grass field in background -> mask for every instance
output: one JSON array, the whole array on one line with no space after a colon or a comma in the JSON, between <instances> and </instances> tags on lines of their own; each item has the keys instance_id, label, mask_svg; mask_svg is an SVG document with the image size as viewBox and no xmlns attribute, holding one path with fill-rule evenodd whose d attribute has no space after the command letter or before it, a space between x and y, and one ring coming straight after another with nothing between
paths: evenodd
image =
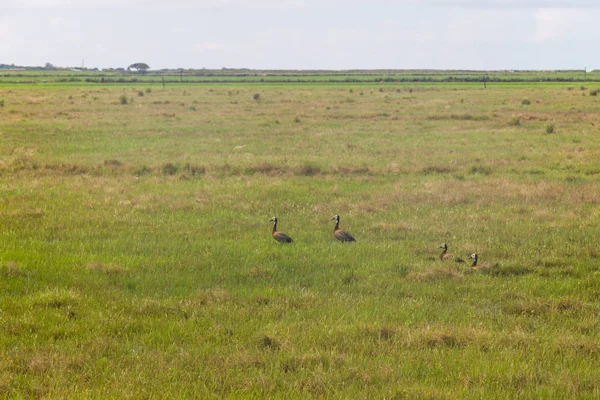
<instances>
[{"instance_id":1,"label":"grass field in background","mask_svg":"<svg viewBox=\"0 0 600 400\"><path fill-rule=\"evenodd\" d=\"M97 398L267 397L272 398L600 398L600 100L593 84L471 84L410 84L180 85L0 85L0 397ZM438 259L441 242L462 258L478 252L482 270ZM339 244L332 235L334 214L341 215L341 227L357 238L357 243ZM272 239L270 217L279 217L279 229L296 240L288 246Z\"/></svg>"},{"instance_id":2,"label":"grass field in background","mask_svg":"<svg viewBox=\"0 0 600 400\"><path fill-rule=\"evenodd\" d=\"M403 83L410 82L419 83L423 82L436 83L448 82L453 83L477 83L483 86L483 82L510 82L525 83L529 82L562 83L577 85L600 81L600 70L587 71L583 70L554 70L536 71L508 70L488 71L466 70L397 70L391 69L369 70L350 70L326 71L229 69L186 69L150 70L143 73L132 71L110 69L104 70L59 68L61 69L24 68L6 69L6 65L0 64L0 83L5 85L10 84L35 84L88 85L92 83L105 84L133 84L161 84L165 82L170 85L181 83L188 84L217 83L257 84L292 83L367 83L390 82Z\"/></svg>"}]
</instances>

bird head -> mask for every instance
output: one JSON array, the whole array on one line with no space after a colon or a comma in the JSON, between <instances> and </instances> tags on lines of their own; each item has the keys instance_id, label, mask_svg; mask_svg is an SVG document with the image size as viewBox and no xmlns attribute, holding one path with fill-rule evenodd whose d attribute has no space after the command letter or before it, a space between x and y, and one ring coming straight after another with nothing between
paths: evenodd
<instances>
[{"instance_id":1,"label":"bird head","mask_svg":"<svg viewBox=\"0 0 600 400\"><path fill-rule=\"evenodd\" d=\"M270 221L269 222L277 223L275 222L277 222L277 218L276 217L272 217Z\"/></svg>"},{"instance_id":2,"label":"bird head","mask_svg":"<svg viewBox=\"0 0 600 400\"><path fill-rule=\"evenodd\" d=\"M340 215L335 215L335 216L330 219L332 220L336 220L334 221L339 222L340 217L338 216Z\"/></svg>"},{"instance_id":3,"label":"bird head","mask_svg":"<svg viewBox=\"0 0 600 400\"><path fill-rule=\"evenodd\" d=\"M477 260L478 256L476 253L471 254L468 258L470 259Z\"/></svg>"},{"instance_id":4,"label":"bird head","mask_svg":"<svg viewBox=\"0 0 600 400\"><path fill-rule=\"evenodd\" d=\"M447 244L444 243L439 246L437 247L442 249L444 250L447 250Z\"/></svg>"}]
</instances>

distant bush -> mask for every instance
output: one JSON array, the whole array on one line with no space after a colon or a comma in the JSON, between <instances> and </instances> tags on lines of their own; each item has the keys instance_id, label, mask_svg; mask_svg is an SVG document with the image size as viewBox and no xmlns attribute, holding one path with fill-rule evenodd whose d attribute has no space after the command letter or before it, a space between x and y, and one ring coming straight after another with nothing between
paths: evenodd
<instances>
[{"instance_id":1,"label":"distant bush","mask_svg":"<svg viewBox=\"0 0 600 400\"><path fill-rule=\"evenodd\" d=\"M511 126L519 126L520 124L520 118L518 117L513 117L509 122L508 124Z\"/></svg>"},{"instance_id":2,"label":"distant bush","mask_svg":"<svg viewBox=\"0 0 600 400\"><path fill-rule=\"evenodd\" d=\"M300 123L301 121L299 117L296 117L294 121L296 123Z\"/></svg>"},{"instance_id":3,"label":"distant bush","mask_svg":"<svg viewBox=\"0 0 600 400\"><path fill-rule=\"evenodd\" d=\"M147 88L146 91L146 93L151 93L152 91L152 89L151 88Z\"/></svg>"},{"instance_id":4,"label":"distant bush","mask_svg":"<svg viewBox=\"0 0 600 400\"><path fill-rule=\"evenodd\" d=\"M125 95L121 95L119 99L120 103L120 104L124 105L128 104L128 100L126 96Z\"/></svg>"},{"instance_id":5,"label":"distant bush","mask_svg":"<svg viewBox=\"0 0 600 400\"><path fill-rule=\"evenodd\" d=\"M4 107L5 104L4 99L0 99L0 107Z\"/></svg>"},{"instance_id":6,"label":"distant bush","mask_svg":"<svg viewBox=\"0 0 600 400\"><path fill-rule=\"evenodd\" d=\"M546 134L550 134L554 133L555 128L554 124L548 124L546 127Z\"/></svg>"},{"instance_id":7,"label":"distant bush","mask_svg":"<svg viewBox=\"0 0 600 400\"><path fill-rule=\"evenodd\" d=\"M253 98L255 101L259 101L261 97L259 93L255 93L253 96Z\"/></svg>"},{"instance_id":8,"label":"distant bush","mask_svg":"<svg viewBox=\"0 0 600 400\"><path fill-rule=\"evenodd\" d=\"M592 89L594 90L590 90L589 94L591 95L589 96L597 96L599 92L600 94L600 89Z\"/></svg>"},{"instance_id":9,"label":"distant bush","mask_svg":"<svg viewBox=\"0 0 600 400\"><path fill-rule=\"evenodd\" d=\"M138 97L143 97L144 96L144 92L142 91L138 91Z\"/></svg>"},{"instance_id":10,"label":"distant bush","mask_svg":"<svg viewBox=\"0 0 600 400\"><path fill-rule=\"evenodd\" d=\"M531 104L530 100L526 99L523 99L521 102L522 105L529 105Z\"/></svg>"}]
</instances>

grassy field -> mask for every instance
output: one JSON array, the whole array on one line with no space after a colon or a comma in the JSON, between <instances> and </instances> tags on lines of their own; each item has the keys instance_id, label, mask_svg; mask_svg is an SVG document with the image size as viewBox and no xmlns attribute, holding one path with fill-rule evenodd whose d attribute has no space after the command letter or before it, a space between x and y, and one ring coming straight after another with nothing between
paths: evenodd
<instances>
[{"instance_id":1,"label":"grassy field","mask_svg":"<svg viewBox=\"0 0 600 400\"><path fill-rule=\"evenodd\" d=\"M414 398L448 399L463 398L600 398L600 98L590 85L490 84L485 91L479 84L397 85L220 85L144 86L0 85L0 397L17 398ZM478 252L482 269L439 260L439 244L463 258ZM358 240L345 245L334 240L332 215L341 214L341 226ZM280 229L296 240L288 246L271 238L270 217L278 216Z\"/></svg>"}]
</instances>

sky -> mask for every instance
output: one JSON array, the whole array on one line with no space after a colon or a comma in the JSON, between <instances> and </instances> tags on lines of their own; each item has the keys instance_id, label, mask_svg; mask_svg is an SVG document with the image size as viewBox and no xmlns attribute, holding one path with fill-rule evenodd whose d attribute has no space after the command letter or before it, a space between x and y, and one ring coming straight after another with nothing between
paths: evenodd
<instances>
[{"instance_id":1,"label":"sky","mask_svg":"<svg viewBox=\"0 0 600 400\"><path fill-rule=\"evenodd\" d=\"M374 0L368 1L294 0L0 0L0 64L42 66L48 63L61 67L118 68L142 61L152 69L177 68L325 69L330 70L365 69L441 69L508 70L600 69L600 0Z\"/></svg>"}]
</instances>

